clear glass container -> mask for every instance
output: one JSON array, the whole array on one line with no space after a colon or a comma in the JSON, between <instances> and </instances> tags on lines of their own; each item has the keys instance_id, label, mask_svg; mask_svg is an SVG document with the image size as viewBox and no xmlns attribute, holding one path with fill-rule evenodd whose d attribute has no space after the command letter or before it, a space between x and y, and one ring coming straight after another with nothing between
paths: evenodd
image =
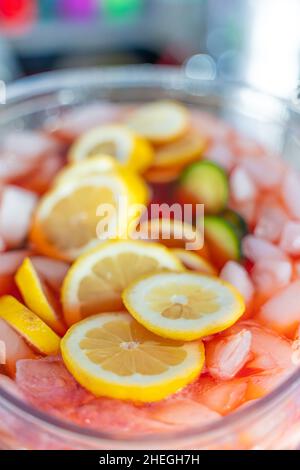
<instances>
[{"instance_id":1,"label":"clear glass container","mask_svg":"<svg viewBox=\"0 0 300 470\"><path fill-rule=\"evenodd\" d=\"M148 66L105 69L80 70L50 73L21 80L9 86L7 92L7 104L0 106L0 135L12 129L38 128L50 117L58 115L64 110L99 100L121 103L142 102L166 98L174 98L222 117L238 129L280 153L296 167L300 167L300 100L296 94L290 101L284 101L246 87L215 81L204 82L187 78L183 70ZM300 445L300 372L297 371L271 394L212 424L169 435L152 435L133 439L125 439L80 427L48 415L29 406L0 388L0 448L7 449L213 449L297 449Z\"/></svg>"}]
</instances>

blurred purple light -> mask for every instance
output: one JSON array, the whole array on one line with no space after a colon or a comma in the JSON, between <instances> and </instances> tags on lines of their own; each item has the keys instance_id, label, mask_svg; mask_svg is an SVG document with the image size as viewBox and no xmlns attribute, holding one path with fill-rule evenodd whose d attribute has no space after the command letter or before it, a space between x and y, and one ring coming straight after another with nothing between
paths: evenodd
<instances>
[{"instance_id":1,"label":"blurred purple light","mask_svg":"<svg viewBox=\"0 0 300 470\"><path fill-rule=\"evenodd\" d=\"M93 17L97 11L97 0L61 0L59 3L59 8L61 13L63 17L71 19L81 20L83 21L89 19Z\"/></svg>"}]
</instances>

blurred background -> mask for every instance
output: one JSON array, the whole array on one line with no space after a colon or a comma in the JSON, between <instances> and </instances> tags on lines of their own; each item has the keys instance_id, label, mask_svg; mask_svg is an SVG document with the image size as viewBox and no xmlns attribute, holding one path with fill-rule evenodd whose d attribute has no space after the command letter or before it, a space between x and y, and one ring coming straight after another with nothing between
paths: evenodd
<instances>
[{"instance_id":1,"label":"blurred background","mask_svg":"<svg viewBox=\"0 0 300 470\"><path fill-rule=\"evenodd\" d=\"M217 77L250 83L257 88L282 96L289 95L297 85L300 75L300 0L0 0L0 80L9 81L22 76L50 70L74 67L123 65L127 64L148 63L184 66L187 74L195 78L210 79Z\"/></svg>"}]
</instances>

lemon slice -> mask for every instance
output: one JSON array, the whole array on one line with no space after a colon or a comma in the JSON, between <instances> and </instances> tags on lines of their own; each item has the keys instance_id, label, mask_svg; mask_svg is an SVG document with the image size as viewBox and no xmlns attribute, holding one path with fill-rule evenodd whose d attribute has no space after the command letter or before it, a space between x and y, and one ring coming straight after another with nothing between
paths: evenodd
<instances>
[{"instance_id":1,"label":"lemon slice","mask_svg":"<svg viewBox=\"0 0 300 470\"><path fill-rule=\"evenodd\" d=\"M44 355L55 355L59 353L60 345L60 337L50 328L40 318L11 296L5 296L0 299L0 317L4 320L28 342L35 350Z\"/></svg>"},{"instance_id":2,"label":"lemon slice","mask_svg":"<svg viewBox=\"0 0 300 470\"><path fill-rule=\"evenodd\" d=\"M183 267L178 259L166 248L158 244L139 241L108 241L79 258L74 264L65 278L62 291L62 298L65 321L70 325L88 316L105 311L115 311L123 308L121 296L123 289L139 276L164 269L181 271Z\"/></svg>"},{"instance_id":3,"label":"lemon slice","mask_svg":"<svg viewBox=\"0 0 300 470\"><path fill-rule=\"evenodd\" d=\"M87 176L93 176L116 170L120 167L119 166L115 158L107 155L102 155L100 156L92 157L88 159L78 162L69 164L59 173L54 182L56 185L63 184L67 181L71 179L80 179Z\"/></svg>"},{"instance_id":4,"label":"lemon slice","mask_svg":"<svg viewBox=\"0 0 300 470\"><path fill-rule=\"evenodd\" d=\"M161 168L155 167L151 167L144 173L144 177L149 183L158 184L165 184L170 183L176 181L179 177L182 171L182 167L174 167L176 168L171 167Z\"/></svg>"},{"instance_id":5,"label":"lemon slice","mask_svg":"<svg viewBox=\"0 0 300 470\"><path fill-rule=\"evenodd\" d=\"M215 276L217 275L217 271L211 263L201 256L193 252L178 248L174 248L172 251L178 258L187 269L201 273Z\"/></svg>"},{"instance_id":6,"label":"lemon slice","mask_svg":"<svg viewBox=\"0 0 300 470\"><path fill-rule=\"evenodd\" d=\"M139 218L140 214L130 210L134 204L147 205L149 195L147 187L139 177L133 173L123 170L91 176L65 181L63 185L59 185L42 198L35 215L31 231L31 240L38 251L51 257L68 260L73 260L85 251L101 243L106 239L128 237L128 230L132 222Z\"/></svg>"},{"instance_id":7,"label":"lemon slice","mask_svg":"<svg viewBox=\"0 0 300 470\"><path fill-rule=\"evenodd\" d=\"M109 173L121 175L126 180L128 188L132 188L134 192L134 198L137 203L141 203L141 201L149 202L150 198L150 192L148 187L139 176L130 170L121 167L113 157L105 155L102 155L98 157L92 157L88 159L67 165L58 175L54 183L58 185L64 184L71 180L80 180L84 178L99 176Z\"/></svg>"},{"instance_id":8,"label":"lemon slice","mask_svg":"<svg viewBox=\"0 0 300 470\"><path fill-rule=\"evenodd\" d=\"M189 272L182 273L160 273L149 275L132 283L123 293L123 301L126 307L133 317L151 331L166 338L188 341L219 332L231 326L243 314L245 307L242 297L234 287L227 283L211 276L207 276Z\"/></svg>"},{"instance_id":9,"label":"lemon slice","mask_svg":"<svg viewBox=\"0 0 300 470\"><path fill-rule=\"evenodd\" d=\"M201 342L187 344L160 338L147 330L126 313L103 313L89 318L73 326L61 341L61 349L64 362L69 371L81 385L97 396L105 396L118 399L145 402L151 402L160 400L172 394L194 380L201 372L204 360L204 348Z\"/></svg>"},{"instance_id":10,"label":"lemon slice","mask_svg":"<svg viewBox=\"0 0 300 470\"><path fill-rule=\"evenodd\" d=\"M54 295L44 281L41 279L29 258L26 258L18 270L15 277L16 283L28 308L36 314L50 327L58 334L62 336L65 333L66 329L59 317L58 313L60 310L60 306Z\"/></svg>"},{"instance_id":11,"label":"lemon slice","mask_svg":"<svg viewBox=\"0 0 300 470\"><path fill-rule=\"evenodd\" d=\"M71 148L69 154L69 160L73 162L100 155L105 154L115 157L119 164L123 165L139 172L145 171L152 163L154 156L152 147L145 139L139 136L133 131L121 125L107 125L95 128L87 132L80 137Z\"/></svg>"},{"instance_id":12,"label":"lemon slice","mask_svg":"<svg viewBox=\"0 0 300 470\"><path fill-rule=\"evenodd\" d=\"M139 240L158 241L168 247L173 248L186 248L196 250L201 250L203 247L203 232L192 225L190 223L175 219L170 219L169 217L155 218L141 222L137 230L137 236Z\"/></svg>"},{"instance_id":13,"label":"lemon slice","mask_svg":"<svg viewBox=\"0 0 300 470\"><path fill-rule=\"evenodd\" d=\"M205 151L208 145L208 140L192 129L177 140L158 147L155 151L153 166L155 168L167 168L179 166L183 167L194 161L199 160Z\"/></svg>"},{"instance_id":14,"label":"lemon slice","mask_svg":"<svg viewBox=\"0 0 300 470\"><path fill-rule=\"evenodd\" d=\"M177 102L169 101L161 101L145 105L139 108L132 113L127 122L128 126L147 139L154 143L163 143L172 141L181 136L187 131L189 124L189 114L186 108Z\"/></svg>"}]
</instances>

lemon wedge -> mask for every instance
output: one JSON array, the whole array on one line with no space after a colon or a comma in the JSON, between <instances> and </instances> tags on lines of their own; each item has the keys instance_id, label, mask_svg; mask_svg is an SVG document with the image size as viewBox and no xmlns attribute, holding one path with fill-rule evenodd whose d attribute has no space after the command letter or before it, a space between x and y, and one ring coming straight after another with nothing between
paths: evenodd
<instances>
[{"instance_id":1,"label":"lemon wedge","mask_svg":"<svg viewBox=\"0 0 300 470\"><path fill-rule=\"evenodd\" d=\"M0 317L4 320L28 342L35 350L44 355L55 355L59 353L60 343L60 337L50 328L41 319L13 297L11 296L5 296L0 299Z\"/></svg>"},{"instance_id":2,"label":"lemon wedge","mask_svg":"<svg viewBox=\"0 0 300 470\"><path fill-rule=\"evenodd\" d=\"M36 314L49 326L58 334L62 336L65 332L66 328L59 317L60 306L54 295L46 284L39 275L33 265L29 258L26 258L16 273L15 280L17 285L28 308Z\"/></svg>"},{"instance_id":3,"label":"lemon wedge","mask_svg":"<svg viewBox=\"0 0 300 470\"><path fill-rule=\"evenodd\" d=\"M88 318L71 327L61 342L62 355L65 365L78 382L96 396L104 396L118 399L145 402L152 402L160 400L174 393L195 379L201 372L204 361L204 348L201 341L187 344L181 342L164 339L148 331L125 312L105 313Z\"/></svg>"}]
</instances>

